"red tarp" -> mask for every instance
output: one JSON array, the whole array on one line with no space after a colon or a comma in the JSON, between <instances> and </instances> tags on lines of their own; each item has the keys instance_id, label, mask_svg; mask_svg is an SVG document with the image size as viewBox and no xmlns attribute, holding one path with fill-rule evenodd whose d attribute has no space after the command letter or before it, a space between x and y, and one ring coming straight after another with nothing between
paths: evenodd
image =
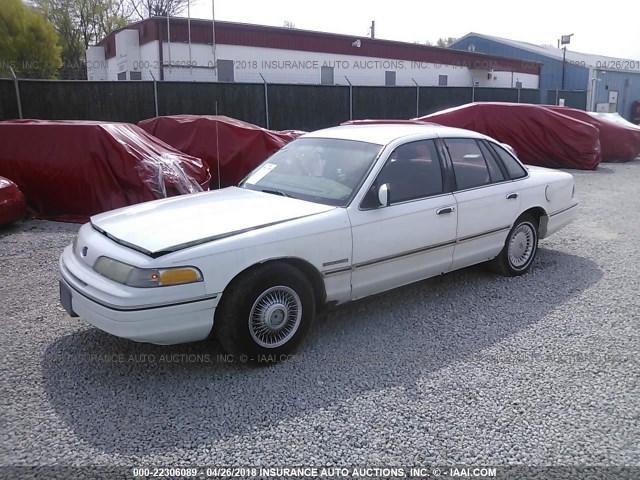
<instances>
[{"instance_id":1,"label":"red tarp","mask_svg":"<svg viewBox=\"0 0 640 480\"><path fill-rule=\"evenodd\" d=\"M26 197L29 207L37 217L56 220L84 222L92 215L120 207L169 196L200 191L207 188L210 176L206 166L199 159L183 154L148 134L137 126L130 124L86 121L13 120L0 123L0 174L11 178L20 188Z\"/></svg>"},{"instance_id":2,"label":"red tarp","mask_svg":"<svg viewBox=\"0 0 640 480\"><path fill-rule=\"evenodd\" d=\"M607 117L598 117L590 114L584 111L562 106L546 105L544 107L578 120L591 124L599 130L599 135L602 152L602 160L606 162L621 162L630 161L636 158L640 153L640 129L634 126L607 120Z\"/></svg>"},{"instance_id":3,"label":"red tarp","mask_svg":"<svg viewBox=\"0 0 640 480\"><path fill-rule=\"evenodd\" d=\"M601 160L601 156L598 130L591 124L568 117L539 105L489 102L485 103L473 103L445 110L421 117L417 120L476 131L494 138L513 147L522 161L527 164L555 168L596 169Z\"/></svg>"},{"instance_id":4,"label":"red tarp","mask_svg":"<svg viewBox=\"0 0 640 480\"><path fill-rule=\"evenodd\" d=\"M149 133L181 151L200 158L208 164L212 177L211 188L218 188L218 154L219 156L220 186L224 187L238 184L245 176L264 160L304 132L290 130L281 132L264 129L255 125L224 116L175 115L154 118L141 121L138 125Z\"/></svg>"},{"instance_id":5,"label":"red tarp","mask_svg":"<svg viewBox=\"0 0 640 480\"><path fill-rule=\"evenodd\" d=\"M8 179L0 176L0 225L12 222L25 216L26 212L26 204L24 196L15 183Z\"/></svg>"}]
</instances>

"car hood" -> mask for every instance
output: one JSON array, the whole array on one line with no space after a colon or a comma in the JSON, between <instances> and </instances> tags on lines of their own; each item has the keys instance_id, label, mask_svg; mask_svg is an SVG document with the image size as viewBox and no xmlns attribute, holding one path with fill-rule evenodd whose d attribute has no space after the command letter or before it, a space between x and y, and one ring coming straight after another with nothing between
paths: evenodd
<instances>
[{"instance_id":1,"label":"car hood","mask_svg":"<svg viewBox=\"0 0 640 480\"><path fill-rule=\"evenodd\" d=\"M331 210L336 207L235 187L225 189L175 197L144 203L107 212L91 217L91 223L95 229L117 242L154 257L199 244Z\"/></svg>"}]
</instances>

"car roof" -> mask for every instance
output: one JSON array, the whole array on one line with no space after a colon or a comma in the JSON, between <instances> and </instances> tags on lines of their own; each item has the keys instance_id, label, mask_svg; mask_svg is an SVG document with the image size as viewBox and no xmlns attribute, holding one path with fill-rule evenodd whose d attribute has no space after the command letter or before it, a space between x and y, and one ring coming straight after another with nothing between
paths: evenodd
<instances>
[{"instance_id":1,"label":"car roof","mask_svg":"<svg viewBox=\"0 0 640 480\"><path fill-rule=\"evenodd\" d=\"M468 130L443 126L435 124L377 124L345 125L319 130L306 134L302 138L329 138L351 140L373 143L377 144L386 145L393 141L403 137L424 136L425 138L450 137L489 138L481 134Z\"/></svg>"}]
</instances>

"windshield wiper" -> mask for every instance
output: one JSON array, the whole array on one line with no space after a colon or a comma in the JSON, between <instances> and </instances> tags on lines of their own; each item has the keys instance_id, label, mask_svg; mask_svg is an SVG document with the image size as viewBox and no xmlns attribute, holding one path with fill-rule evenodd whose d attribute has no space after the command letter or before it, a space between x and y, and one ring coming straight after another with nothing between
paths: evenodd
<instances>
[{"instance_id":1,"label":"windshield wiper","mask_svg":"<svg viewBox=\"0 0 640 480\"><path fill-rule=\"evenodd\" d=\"M290 198L294 198L293 196L278 190L266 189L262 189L261 191L265 193L273 194L282 196Z\"/></svg>"}]
</instances>

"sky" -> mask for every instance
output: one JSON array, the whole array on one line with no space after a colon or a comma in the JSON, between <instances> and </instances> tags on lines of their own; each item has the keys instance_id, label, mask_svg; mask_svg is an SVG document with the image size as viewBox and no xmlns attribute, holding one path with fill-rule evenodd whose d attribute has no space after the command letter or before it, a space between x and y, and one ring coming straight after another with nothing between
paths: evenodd
<instances>
[{"instance_id":1,"label":"sky","mask_svg":"<svg viewBox=\"0 0 640 480\"><path fill-rule=\"evenodd\" d=\"M285 21L292 21L296 28L357 36L367 36L372 19L376 21L376 38L409 42L434 43L441 37L461 37L470 32L474 32L538 44L555 45L561 35L574 34L568 49L579 52L624 58L640 61L640 25L638 21L638 11L630 0L611 0L595 3L548 0L523 1L515 2L452 0L428 1L395 0L391 1L329 0L310 1L298 0L215 0L215 16L217 20L276 26L283 26ZM191 18L212 18L212 0L191 0Z\"/></svg>"}]
</instances>

